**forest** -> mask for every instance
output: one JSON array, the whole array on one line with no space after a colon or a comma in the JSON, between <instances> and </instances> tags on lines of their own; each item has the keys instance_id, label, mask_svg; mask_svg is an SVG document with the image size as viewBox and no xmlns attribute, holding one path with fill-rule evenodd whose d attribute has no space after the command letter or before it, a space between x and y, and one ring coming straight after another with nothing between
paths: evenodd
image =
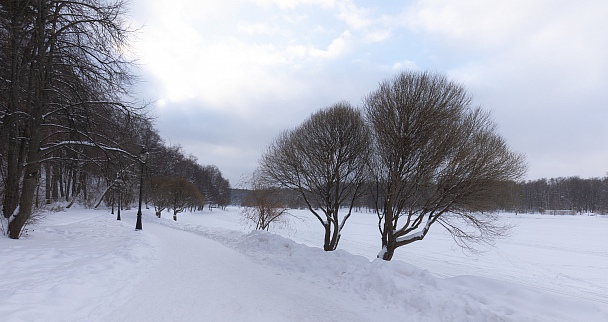
<instances>
[{"instance_id":1,"label":"forest","mask_svg":"<svg viewBox=\"0 0 608 322\"><path fill-rule=\"evenodd\" d=\"M512 209L522 212L534 213L559 214L591 213L604 214L608 214L608 177L600 178L591 178L585 179L575 176L571 177L564 177L534 180L518 183L516 187L515 203Z\"/></svg>"},{"instance_id":2,"label":"forest","mask_svg":"<svg viewBox=\"0 0 608 322\"><path fill-rule=\"evenodd\" d=\"M189 189L189 207L201 207L205 204L226 205L229 199L229 184L215 165L200 166L195 157L186 154L180 146L169 146L165 144L154 127L149 103L137 100L134 88L138 81L134 61L127 56L129 42L135 31L125 21L126 5L124 1L19 0L0 3L0 128L0 200L2 204L2 231L11 238L18 239L24 227L37 211L46 205L63 200L69 206L75 202L97 207L102 202L113 206L119 196L123 208L133 205L142 186L159 176L184 178L197 189ZM143 193L144 202L152 199L153 194ZM164 190L167 194L172 190L165 185Z\"/></svg>"}]
</instances>

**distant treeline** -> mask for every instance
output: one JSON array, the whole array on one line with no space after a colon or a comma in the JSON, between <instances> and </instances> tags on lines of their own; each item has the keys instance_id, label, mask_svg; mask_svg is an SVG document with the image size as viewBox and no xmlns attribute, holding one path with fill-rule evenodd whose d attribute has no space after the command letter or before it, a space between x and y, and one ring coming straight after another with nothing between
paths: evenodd
<instances>
[{"instance_id":1,"label":"distant treeline","mask_svg":"<svg viewBox=\"0 0 608 322\"><path fill-rule=\"evenodd\" d=\"M523 212L537 212L542 213L550 211L566 211L572 213L597 213L604 214L608 213L608 177L584 179L577 177L573 177L561 178L541 179L519 183L516 197L517 203L513 209Z\"/></svg>"},{"instance_id":2,"label":"distant treeline","mask_svg":"<svg viewBox=\"0 0 608 322\"><path fill-rule=\"evenodd\" d=\"M505 182L501 193L492 201L491 210L526 213L567 214L585 213L608 214L608 177L583 179L575 176L546 179L546 178L521 182ZM297 194L284 191L285 201L290 208L304 208L305 204ZM245 205L242 201L246 199L248 191L243 189L233 189L232 194L232 205ZM360 208L372 209L376 206L372 196L363 196L356 205Z\"/></svg>"}]
</instances>

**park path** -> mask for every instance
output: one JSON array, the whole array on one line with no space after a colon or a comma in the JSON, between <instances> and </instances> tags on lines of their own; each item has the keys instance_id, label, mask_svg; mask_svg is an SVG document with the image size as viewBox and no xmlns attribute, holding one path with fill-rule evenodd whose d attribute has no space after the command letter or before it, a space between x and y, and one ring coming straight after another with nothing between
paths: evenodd
<instances>
[{"instance_id":1,"label":"park path","mask_svg":"<svg viewBox=\"0 0 608 322\"><path fill-rule=\"evenodd\" d=\"M362 317L348 308L353 306L347 295L301 280L296 279L278 268L264 265L254 261L245 255L206 237L153 223L148 221L142 233L149 234L157 241L157 257L152 266L141 278L129 300L113 312L108 320L117 321L336 321L340 320L357 321L371 321L371 317Z\"/></svg>"}]
</instances>

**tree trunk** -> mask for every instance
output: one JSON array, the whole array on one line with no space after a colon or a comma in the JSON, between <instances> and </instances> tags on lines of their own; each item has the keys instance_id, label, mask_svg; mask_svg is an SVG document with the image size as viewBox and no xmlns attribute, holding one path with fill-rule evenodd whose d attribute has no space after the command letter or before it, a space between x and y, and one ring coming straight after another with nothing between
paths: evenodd
<instances>
[{"instance_id":1,"label":"tree trunk","mask_svg":"<svg viewBox=\"0 0 608 322\"><path fill-rule=\"evenodd\" d=\"M331 232L330 227L328 223L324 224L325 233L324 238L324 250L327 251L332 251L330 243L331 236Z\"/></svg>"},{"instance_id":2,"label":"tree trunk","mask_svg":"<svg viewBox=\"0 0 608 322\"><path fill-rule=\"evenodd\" d=\"M56 196L55 201L59 200L59 198L61 198L65 197L64 172L62 166L57 166L56 175L57 173L56 181L58 184L59 194Z\"/></svg>"},{"instance_id":3,"label":"tree trunk","mask_svg":"<svg viewBox=\"0 0 608 322\"><path fill-rule=\"evenodd\" d=\"M38 177L36 188L35 197L35 208L39 208L39 195L40 185L39 183L40 177Z\"/></svg>"},{"instance_id":4,"label":"tree trunk","mask_svg":"<svg viewBox=\"0 0 608 322\"><path fill-rule=\"evenodd\" d=\"M87 181L86 172L84 171L82 171L80 175L80 190L82 191L85 204L88 200L87 189Z\"/></svg>"},{"instance_id":5,"label":"tree trunk","mask_svg":"<svg viewBox=\"0 0 608 322\"><path fill-rule=\"evenodd\" d=\"M49 162L46 162L45 165L45 203L47 204L51 204L52 179L53 178L52 174L52 170L51 166Z\"/></svg>"},{"instance_id":6,"label":"tree trunk","mask_svg":"<svg viewBox=\"0 0 608 322\"><path fill-rule=\"evenodd\" d=\"M393 205L389 202L390 198L386 196L384 202L385 204L383 210L384 215L380 220L379 216L379 226L382 227L381 234L382 246L383 252L378 255L379 258L380 256L383 260L390 261L394 254L396 247L396 237L393 232L394 232L395 228L394 224L395 220L394 221L395 216L392 209Z\"/></svg>"},{"instance_id":7,"label":"tree trunk","mask_svg":"<svg viewBox=\"0 0 608 322\"><path fill-rule=\"evenodd\" d=\"M8 229L9 238L14 239L18 239L20 236L23 228L31 216L35 192L38 185L38 180L40 168L38 152L40 144L38 131L32 131L31 136L27 161L24 171L25 175L23 180L22 187L21 196L19 204L19 210L17 214L9 224ZM38 123L34 118L32 126L36 126Z\"/></svg>"},{"instance_id":8,"label":"tree trunk","mask_svg":"<svg viewBox=\"0 0 608 322\"><path fill-rule=\"evenodd\" d=\"M37 36L35 39L35 54L32 65L32 71L29 76L33 91L33 100L29 112L30 117L27 121L25 128L25 137L29 138L22 146L25 166L18 212L8 226L8 232L9 238L16 239L20 238L21 232L31 215L36 188L38 184L38 180L40 169L40 158L39 154L41 131L40 126L42 123L42 115L47 103L46 99L45 86L47 83L47 73L45 64L46 60L44 56L46 53L45 41L44 37L45 33L45 18L47 11L46 2L39 2L36 22Z\"/></svg>"},{"instance_id":9,"label":"tree trunk","mask_svg":"<svg viewBox=\"0 0 608 322\"><path fill-rule=\"evenodd\" d=\"M330 223L330 227L333 226L333 228L331 244L332 251L337 249L337 247L339 243L340 236L340 232L338 220L338 211L334 210L333 216L333 220Z\"/></svg>"},{"instance_id":10,"label":"tree trunk","mask_svg":"<svg viewBox=\"0 0 608 322\"><path fill-rule=\"evenodd\" d=\"M72 200L76 199L75 198L79 193L79 186L78 182L79 172L75 169L73 169L72 172L71 176L71 180L72 184L71 191Z\"/></svg>"},{"instance_id":11,"label":"tree trunk","mask_svg":"<svg viewBox=\"0 0 608 322\"><path fill-rule=\"evenodd\" d=\"M60 196L59 192L61 184L60 167L56 165L52 166L51 194L51 198L52 202L56 202L59 200Z\"/></svg>"},{"instance_id":12,"label":"tree trunk","mask_svg":"<svg viewBox=\"0 0 608 322\"><path fill-rule=\"evenodd\" d=\"M392 258L394 254L396 247L395 248L396 243L394 241L390 241L387 245L383 245L383 249L384 251L382 254L382 259L386 261L390 261Z\"/></svg>"},{"instance_id":13,"label":"tree trunk","mask_svg":"<svg viewBox=\"0 0 608 322\"><path fill-rule=\"evenodd\" d=\"M65 201L68 202L70 197L70 190L72 175L73 170L71 170L67 169L66 172L65 177L66 175L66 181L64 187L64 191Z\"/></svg>"},{"instance_id":14,"label":"tree trunk","mask_svg":"<svg viewBox=\"0 0 608 322\"><path fill-rule=\"evenodd\" d=\"M338 229L331 223L333 222L330 222L326 225L324 225L325 231L325 235L324 250L327 251L333 251L337 249L338 242L339 238L339 234Z\"/></svg>"},{"instance_id":15,"label":"tree trunk","mask_svg":"<svg viewBox=\"0 0 608 322\"><path fill-rule=\"evenodd\" d=\"M9 32L10 42L10 55L10 82L8 82L8 99L5 112L3 131L6 131L6 142L1 142L7 146L6 155L6 178L4 184L4 195L2 207L2 211L5 218L11 217L14 213L19 203L20 193L19 183L22 175L22 170L19 164L20 130L19 126L21 122L17 113L19 109L19 105L27 104L27 99L21 91L22 77L25 73L22 70L28 62L25 56L21 52L21 42L26 38L24 34L20 33L23 16L18 13L21 11L21 6L12 12Z\"/></svg>"},{"instance_id":16,"label":"tree trunk","mask_svg":"<svg viewBox=\"0 0 608 322\"><path fill-rule=\"evenodd\" d=\"M8 236L12 239L19 239L22 229L31 215L34 195L37 184L37 172L35 166L29 167L27 176L23 181L23 187L19 206L19 210L17 214L8 226Z\"/></svg>"},{"instance_id":17,"label":"tree trunk","mask_svg":"<svg viewBox=\"0 0 608 322\"><path fill-rule=\"evenodd\" d=\"M21 176L21 172L19 169L17 159L16 142L9 142L9 146L7 154L7 171L5 183L3 206L3 213L6 218L9 218L14 212L17 207L19 200L19 180Z\"/></svg>"},{"instance_id":18,"label":"tree trunk","mask_svg":"<svg viewBox=\"0 0 608 322\"><path fill-rule=\"evenodd\" d=\"M13 214L19 203L20 191L19 183L22 175L22 170L19 164L20 141L18 138L19 134L17 117L10 114L5 117L5 121L8 125L8 145L6 158L7 160L6 177L4 190L3 211L4 216L8 218Z\"/></svg>"}]
</instances>

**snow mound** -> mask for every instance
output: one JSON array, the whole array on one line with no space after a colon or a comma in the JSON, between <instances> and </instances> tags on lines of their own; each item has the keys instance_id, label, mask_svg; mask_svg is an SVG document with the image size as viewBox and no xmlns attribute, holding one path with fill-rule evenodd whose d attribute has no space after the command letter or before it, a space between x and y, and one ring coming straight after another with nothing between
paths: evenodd
<instances>
[{"instance_id":1,"label":"snow mound","mask_svg":"<svg viewBox=\"0 0 608 322\"><path fill-rule=\"evenodd\" d=\"M362 299L376 302L386 309L402 309L407 316L415 316L422 321L509 321L504 318L504 312L494 312L483 303L470 298L460 298L438 287L438 280L427 271L400 261L389 262L379 259L370 262L367 258L350 254L341 250L326 252L322 249L299 244L280 236L260 231L253 231L234 245L236 249L260 261L272 266L278 266L300 278L319 285L349 293L354 293Z\"/></svg>"}]
</instances>

